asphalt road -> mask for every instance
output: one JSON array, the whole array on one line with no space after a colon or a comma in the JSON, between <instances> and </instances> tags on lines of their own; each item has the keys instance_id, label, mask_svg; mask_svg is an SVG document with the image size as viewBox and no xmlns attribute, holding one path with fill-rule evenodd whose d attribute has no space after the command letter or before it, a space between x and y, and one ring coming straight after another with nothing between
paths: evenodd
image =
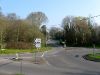
<instances>
[{"instance_id":1,"label":"asphalt road","mask_svg":"<svg viewBox=\"0 0 100 75\"><path fill-rule=\"evenodd\" d=\"M18 73L22 72L23 74L28 75L100 75L100 63L98 62L88 61L82 58L82 55L90 53L94 50L93 49L85 48L79 48L67 47L66 49L61 47L57 47L53 48L53 50L51 50L42 54L42 53L37 54L37 56L42 56L43 60L45 60L45 63L41 64L35 64L31 62L21 61L23 62L16 62L8 59L8 57L11 58L15 56L13 55L6 56L4 55L5 56L0 56L0 72L5 73L11 74ZM29 59L33 57L31 56L34 54L22 54L22 57L25 58ZM95 50L95 52L100 52L100 50Z\"/></svg>"},{"instance_id":2,"label":"asphalt road","mask_svg":"<svg viewBox=\"0 0 100 75\"><path fill-rule=\"evenodd\" d=\"M67 70L65 71L66 75L100 75L100 62L98 62L88 61L82 58L83 55L86 54L94 52L93 51L93 49L85 48L80 48L70 47L65 49L59 48L58 47L55 51L46 53L45 56L46 60L50 63L49 64L57 68L63 69ZM100 50L99 49L95 49L95 52L100 52ZM66 72L67 71L69 72Z\"/></svg>"}]
</instances>

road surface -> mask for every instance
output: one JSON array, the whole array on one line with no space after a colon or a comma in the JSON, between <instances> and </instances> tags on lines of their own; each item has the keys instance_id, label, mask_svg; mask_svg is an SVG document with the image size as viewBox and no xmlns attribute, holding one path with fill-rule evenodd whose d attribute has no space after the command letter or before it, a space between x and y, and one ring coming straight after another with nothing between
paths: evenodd
<instances>
[{"instance_id":1,"label":"road surface","mask_svg":"<svg viewBox=\"0 0 100 75\"><path fill-rule=\"evenodd\" d=\"M37 55L41 57L41 55L44 61L45 59L45 63L41 64L35 64L31 62L21 61L23 62L17 62L10 60L9 61L7 54L6 56L4 55L5 56L0 56L0 72L3 73L3 72L6 73L10 74L19 73L21 72L26 75L100 75L100 63L98 62L88 61L82 58L82 55L90 53L94 50L92 49L87 48L83 48L67 47L66 49L61 47L54 47L56 48L52 48L54 49L47 52L44 52L42 55L41 53ZM22 57L25 58L25 57L32 58L32 54L23 54ZM99 48L98 50L95 50L95 52L100 52ZM10 57L10 58L14 55L12 55L8 57Z\"/></svg>"}]
</instances>

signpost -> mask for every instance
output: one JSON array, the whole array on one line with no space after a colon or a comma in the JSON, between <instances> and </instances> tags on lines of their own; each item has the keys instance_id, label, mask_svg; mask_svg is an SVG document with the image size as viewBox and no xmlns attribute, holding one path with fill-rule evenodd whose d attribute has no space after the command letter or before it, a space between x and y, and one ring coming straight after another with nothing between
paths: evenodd
<instances>
[{"instance_id":1,"label":"signpost","mask_svg":"<svg viewBox=\"0 0 100 75\"><path fill-rule=\"evenodd\" d=\"M36 38L35 41L35 46L36 48L40 48L41 46L41 39L40 38Z\"/></svg>"},{"instance_id":2,"label":"signpost","mask_svg":"<svg viewBox=\"0 0 100 75\"><path fill-rule=\"evenodd\" d=\"M41 39L40 38L36 38L34 42L35 44L35 46L37 50L35 52L35 63L37 63L36 56L36 52L37 52L40 47L41 49Z\"/></svg>"}]
</instances>

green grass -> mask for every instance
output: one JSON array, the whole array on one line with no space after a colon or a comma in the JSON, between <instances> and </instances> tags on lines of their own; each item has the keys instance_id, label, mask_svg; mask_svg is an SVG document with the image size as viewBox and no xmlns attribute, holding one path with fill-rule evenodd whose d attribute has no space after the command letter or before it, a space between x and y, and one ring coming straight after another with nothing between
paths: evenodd
<instances>
[{"instance_id":1,"label":"green grass","mask_svg":"<svg viewBox=\"0 0 100 75\"><path fill-rule=\"evenodd\" d=\"M96 59L100 59L100 53L95 53L97 54L89 54L89 57L92 58Z\"/></svg>"},{"instance_id":2,"label":"green grass","mask_svg":"<svg viewBox=\"0 0 100 75\"><path fill-rule=\"evenodd\" d=\"M25 75L23 74L14 74L17 75Z\"/></svg>"},{"instance_id":3,"label":"green grass","mask_svg":"<svg viewBox=\"0 0 100 75\"><path fill-rule=\"evenodd\" d=\"M0 54L10 54L23 53L30 53L39 52L43 52L51 49L51 47L43 47L37 50L38 49L10 49L0 50Z\"/></svg>"},{"instance_id":4,"label":"green grass","mask_svg":"<svg viewBox=\"0 0 100 75\"><path fill-rule=\"evenodd\" d=\"M86 59L92 61L100 62L100 53L97 53L93 54L88 54L84 56L85 58Z\"/></svg>"}]
</instances>

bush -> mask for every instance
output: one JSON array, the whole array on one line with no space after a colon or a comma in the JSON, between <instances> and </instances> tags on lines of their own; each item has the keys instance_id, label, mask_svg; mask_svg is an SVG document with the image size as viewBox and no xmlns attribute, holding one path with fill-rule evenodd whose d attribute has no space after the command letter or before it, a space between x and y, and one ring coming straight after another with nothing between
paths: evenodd
<instances>
[{"instance_id":1,"label":"bush","mask_svg":"<svg viewBox=\"0 0 100 75\"><path fill-rule=\"evenodd\" d=\"M17 42L9 42L8 44L7 42L6 48L9 49L32 49L33 47L32 43L21 42L15 43Z\"/></svg>"}]
</instances>

